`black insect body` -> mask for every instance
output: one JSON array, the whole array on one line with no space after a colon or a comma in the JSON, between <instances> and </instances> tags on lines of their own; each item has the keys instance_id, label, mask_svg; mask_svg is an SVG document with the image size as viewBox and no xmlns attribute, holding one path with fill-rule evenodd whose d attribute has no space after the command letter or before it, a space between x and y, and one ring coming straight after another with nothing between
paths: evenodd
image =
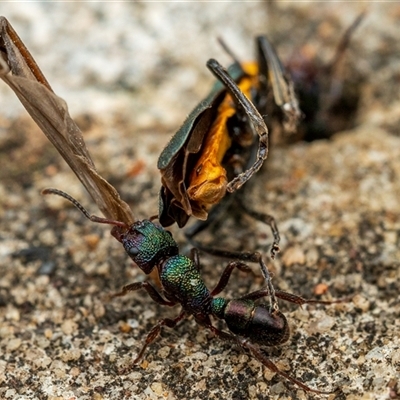
<instances>
[{"instance_id":1,"label":"black insect body","mask_svg":"<svg viewBox=\"0 0 400 400\"><path fill-rule=\"evenodd\" d=\"M55 189L45 189L44 194L57 194L72 202L91 221L114 226L111 233L120 242L131 259L147 274L154 270L158 271L161 283L161 293L148 282L140 282L127 285L116 296L122 296L129 292L144 289L155 302L168 306L180 305L183 309L175 319L163 319L149 332L144 345L135 361L141 358L147 346L155 340L163 326L173 327L187 316L192 315L199 324L209 329L220 338L234 343L243 349L248 351L265 366L305 390L317 393L330 393L313 389L279 369L264 354L258 346L278 345L287 341L289 337L289 330L286 318L279 310L276 297L300 305L310 303L332 303L313 300L306 300L296 295L274 290L271 284L266 288L248 294L237 299L229 300L217 296L225 288L234 269L249 271L248 267L240 261L233 261L228 264L215 288L211 291L207 289L200 275L200 264L197 250L193 250L191 258L179 254L178 247L171 234L162 227L149 220L137 221L128 205L122 201L116 189L97 173L95 166L85 145L81 132L69 114L65 102L56 96L34 60L9 23L4 17L0 17L0 77L15 93L34 120L53 144L81 181L106 218L92 216L74 199L65 193ZM212 325L211 316L225 321L230 332L221 331ZM269 298L269 304L257 304L256 301L265 298ZM254 255L248 255L243 258L251 260Z\"/></svg>"}]
</instances>

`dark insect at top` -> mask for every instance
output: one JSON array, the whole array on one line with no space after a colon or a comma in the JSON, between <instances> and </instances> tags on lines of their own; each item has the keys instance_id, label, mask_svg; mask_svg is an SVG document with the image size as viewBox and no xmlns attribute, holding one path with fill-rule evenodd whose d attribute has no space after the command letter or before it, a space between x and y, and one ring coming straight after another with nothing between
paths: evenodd
<instances>
[{"instance_id":1,"label":"dark insect at top","mask_svg":"<svg viewBox=\"0 0 400 400\"><path fill-rule=\"evenodd\" d=\"M331 90L334 85L338 86L334 74L353 33L364 17L362 12L346 31L339 43L332 61L320 68L315 67L315 60L311 60L298 52L290 58L286 66L282 64L274 48L265 35L256 38L257 62L240 63L223 42L226 51L237 61L227 69L232 81L239 91L235 96L222 80L216 83L207 97L191 112L182 126L173 137L159 157L158 166L162 175L162 185L159 204L159 219L162 226L168 226L176 222L179 227L184 227L191 215L201 220L206 220L211 207L221 201L227 192L233 192L239 188L230 183L246 170L246 182L254 174L250 167L254 161L254 151L257 147L258 138L253 129L253 116L241 105L249 99L264 118L272 131L273 142L292 142L299 139L310 140L330 136L332 129L332 120L337 118L337 108L342 99L340 93ZM343 106L341 111L346 112L350 107Z\"/></svg>"},{"instance_id":2,"label":"dark insect at top","mask_svg":"<svg viewBox=\"0 0 400 400\"><path fill-rule=\"evenodd\" d=\"M313 49L307 44L296 49L286 61L285 66L287 72L290 76L303 113L303 117L293 135L288 136L281 132L279 117L275 119L276 111L273 107L267 108L267 113L270 117L267 122L271 121L270 128L272 132L272 143L292 143L299 140L310 141L329 138L336 132L352 128L355 114L357 109L360 86L360 77L352 73L351 82L344 79L342 65L345 52L349 46L351 37L366 16L366 12L361 12L341 36L333 55L328 62L321 60Z\"/></svg>"},{"instance_id":3,"label":"dark insect at top","mask_svg":"<svg viewBox=\"0 0 400 400\"><path fill-rule=\"evenodd\" d=\"M254 168L254 153L259 143L259 132L254 128L258 123L266 133L268 129L261 115L265 115L267 102L271 101L282 110L284 127L289 132L294 131L302 115L294 92L292 82L286 73L274 49L265 36L261 36L256 39L257 44L258 62L246 63L236 62L219 76L211 65L207 65L220 81L215 84L210 93L191 113L160 155L158 165L162 175L159 218L162 226L169 226L175 222L182 228L192 215L201 220L206 220L211 206L220 202L227 192L233 192L240 188L261 166ZM244 176L240 185L235 185L239 176ZM273 101L268 94L273 92ZM238 88L235 93L231 88Z\"/></svg>"}]
</instances>

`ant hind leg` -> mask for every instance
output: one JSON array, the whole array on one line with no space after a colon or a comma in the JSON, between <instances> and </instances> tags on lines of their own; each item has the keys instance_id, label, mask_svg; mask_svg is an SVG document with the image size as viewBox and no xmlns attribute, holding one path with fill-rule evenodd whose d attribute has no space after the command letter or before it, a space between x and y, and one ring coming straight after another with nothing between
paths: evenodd
<instances>
[{"instance_id":1,"label":"ant hind leg","mask_svg":"<svg viewBox=\"0 0 400 400\"><path fill-rule=\"evenodd\" d=\"M222 331L215 327L210 322L204 325L209 329L219 338L225 341L231 342L237 345L240 349L244 350L248 350L252 355L255 358L267 368L291 382L307 392L312 392L318 394L331 394L338 390L337 389L329 391L322 391L315 389L309 387L299 380L291 376L285 372L278 369L278 367L268 358L264 355L258 346L252 344L246 339L227 332Z\"/></svg>"},{"instance_id":2,"label":"ant hind leg","mask_svg":"<svg viewBox=\"0 0 400 400\"><path fill-rule=\"evenodd\" d=\"M337 391L337 388L333 390L327 391L321 391L317 389L312 388L306 385L302 382L283 371L279 370L277 366L268 358L264 355L258 347L250 343L245 339L237 338L237 342L242 349L246 349L250 351L252 355L268 369L283 377L294 384L298 386L302 389L307 392L312 392L318 394L331 394Z\"/></svg>"}]
</instances>

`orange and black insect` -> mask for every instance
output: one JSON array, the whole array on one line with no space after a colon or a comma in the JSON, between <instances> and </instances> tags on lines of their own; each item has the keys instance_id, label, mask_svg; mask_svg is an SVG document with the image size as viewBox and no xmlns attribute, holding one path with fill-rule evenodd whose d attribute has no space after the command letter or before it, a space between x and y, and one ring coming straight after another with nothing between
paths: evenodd
<instances>
[{"instance_id":1,"label":"orange and black insect","mask_svg":"<svg viewBox=\"0 0 400 400\"><path fill-rule=\"evenodd\" d=\"M274 49L265 36L261 36L256 39L259 62L243 63L237 61L227 70L216 71L212 64L207 65L220 81L215 84L210 93L192 112L161 154L158 163L162 178L159 218L162 226L169 226L175 222L182 228L191 216L205 221L212 206L220 203L227 193L234 193L257 172L266 158L268 148L266 144L268 129L264 120L268 102L272 101L281 109L285 130L294 131L302 116L293 88L292 82L286 73ZM272 258L279 249L279 232L272 216L252 211L242 202L241 209L270 225L274 238L271 252ZM266 154L263 158L259 156L261 150Z\"/></svg>"},{"instance_id":2,"label":"orange and black insect","mask_svg":"<svg viewBox=\"0 0 400 400\"><path fill-rule=\"evenodd\" d=\"M176 222L180 228L185 226L190 216L206 221L213 205L221 205L212 213L213 217L220 214L219 209L227 209L226 203L239 201L241 210L270 225L274 238L271 250L272 258L279 247L279 234L273 216L251 210L238 191L235 197L225 195L236 190L254 174L254 155L260 141L254 130L253 115L242 104L253 103L272 132L273 142L292 142L300 139L309 140L330 136L332 129L331 118L341 101L339 93L330 89L337 82L334 73L340 63L351 36L364 17L364 12L348 28L340 41L332 61L318 68L313 60L292 56L286 65L281 62L273 46L265 35L256 37L257 61L244 63L239 61L228 47L221 42L225 49L236 62L218 77L220 81L215 84L210 93L191 113L160 155L158 164L162 177L159 214L160 223L166 227ZM190 240L209 223L203 222L185 232ZM231 88L236 86L238 90L234 93ZM350 108L343 106L345 112ZM323 87L329 92L324 94Z\"/></svg>"}]
</instances>

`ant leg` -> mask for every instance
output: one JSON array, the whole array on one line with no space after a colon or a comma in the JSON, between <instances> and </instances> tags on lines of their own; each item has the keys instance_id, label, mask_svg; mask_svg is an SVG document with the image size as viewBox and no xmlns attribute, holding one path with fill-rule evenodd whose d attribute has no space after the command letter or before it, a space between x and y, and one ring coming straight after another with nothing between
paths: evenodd
<instances>
[{"instance_id":1,"label":"ant leg","mask_svg":"<svg viewBox=\"0 0 400 400\"><path fill-rule=\"evenodd\" d=\"M275 259L276 253L280 251L279 245L280 239L279 231L277 227L276 221L272 215L266 214L250 209L245 202L240 194L234 199L238 202L240 207L243 211L254 219L262 222L269 226L271 230L274 239L271 247L270 254L272 259Z\"/></svg>"},{"instance_id":2,"label":"ant leg","mask_svg":"<svg viewBox=\"0 0 400 400\"><path fill-rule=\"evenodd\" d=\"M252 270L245 264L239 261L231 261L226 267L220 278L219 282L217 284L211 292L211 296L215 296L219 294L220 292L224 290L227 285L230 278L231 274L235 268L239 269L240 271L247 272L252 272Z\"/></svg>"},{"instance_id":3,"label":"ant leg","mask_svg":"<svg viewBox=\"0 0 400 400\"><path fill-rule=\"evenodd\" d=\"M155 340L159 335L163 326L166 326L170 328L174 328L186 315L183 309L178 316L174 319L166 318L159 321L150 331L147 336L144 344L137 357L132 363L135 364L142 358L145 351L148 346L155 341Z\"/></svg>"},{"instance_id":4,"label":"ant leg","mask_svg":"<svg viewBox=\"0 0 400 400\"><path fill-rule=\"evenodd\" d=\"M276 254L280 251L279 245L280 237L276 222L273 216L252 210L247 206L245 201L242 198L242 193L239 192L234 194L229 195L227 200L223 199L223 204L219 204L212 209L207 220L205 221L196 221L198 222L185 230L185 237L194 245L195 241L194 237L207 228L219 219L221 214L225 213L231 207L234 202L237 202L241 210L256 220L258 220L264 223L270 227L273 237L273 242L271 246L270 255L272 259L275 259ZM204 251L208 252L207 247L203 246Z\"/></svg>"},{"instance_id":5,"label":"ant leg","mask_svg":"<svg viewBox=\"0 0 400 400\"><path fill-rule=\"evenodd\" d=\"M173 307L177 303L165 300L152 285L148 282L136 282L131 284L124 286L120 292L111 295L110 298L111 299L124 296L129 292L136 291L141 289L145 289L153 301L157 302L159 304Z\"/></svg>"},{"instance_id":6,"label":"ant leg","mask_svg":"<svg viewBox=\"0 0 400 400\"><path fill-rule=\"evenodd\" d=\"M327 305L345 302L349 301L353 296L348 296L343 298L332 300L306 299L300 296L290 293L278 290L276 292L276 296L281 299L298 305L301 306L304 304L320 304Z\"/></svg>"},{"instance_id":7,"label":"ant leg","mask_svg":"<svg viewBox=\"0 0 400 400\"><path fill-rule=\"evenodd\" d=\"M305 304L322 304L327 305L344 302L348 301L352 297L347 297L339 299L327 301L314 299L306 299L300 296L280 290L276 290L274 295L278 298L301 306ZM262 290L255 291L239 298L241 300L252 300L254 301L264 297L270 296L268 289L260 289Z\"/></svg>"},{"instance_id":8,"label":"ant leg","mask_svg":"<svg viewBox=\"0 0 400 400\"><path fill-rule=\"evenodd\" d=\"M302 389L307 392L312 392L318 394L331 394L337 391L339 388L329 391L319 391L321 390L311 388L299 380L291 376L285 372L278 369L276 365L262 353L258 347L251 344L246 339L236 338L236 340L239 346L244 349L248 349L254 357L266 367L270 370L283 377L294 384L298 386Z\"/></svg>"},{"instance_id":9,"label":"ant leg","mask_svg":"<svg viewBox=\"0 0 400 400\"><path fill-rule=\"evenodd\" d=\"M283 371L280 371L276 365L269 359L264 355L263 355L258 347L251 344L248 340L226 332L220 330L212 325L210 321L203 324L209 329L219 338L223 340L232 342L237 345L243 350L249 350L252 355L267 368L303 389L304 391L311 392L319 394L329 394L333 393L338 389L331 391L320 391L316 389L311 388L303 383L299 380L291 376Z\"/></svg>"}]
</instances>

